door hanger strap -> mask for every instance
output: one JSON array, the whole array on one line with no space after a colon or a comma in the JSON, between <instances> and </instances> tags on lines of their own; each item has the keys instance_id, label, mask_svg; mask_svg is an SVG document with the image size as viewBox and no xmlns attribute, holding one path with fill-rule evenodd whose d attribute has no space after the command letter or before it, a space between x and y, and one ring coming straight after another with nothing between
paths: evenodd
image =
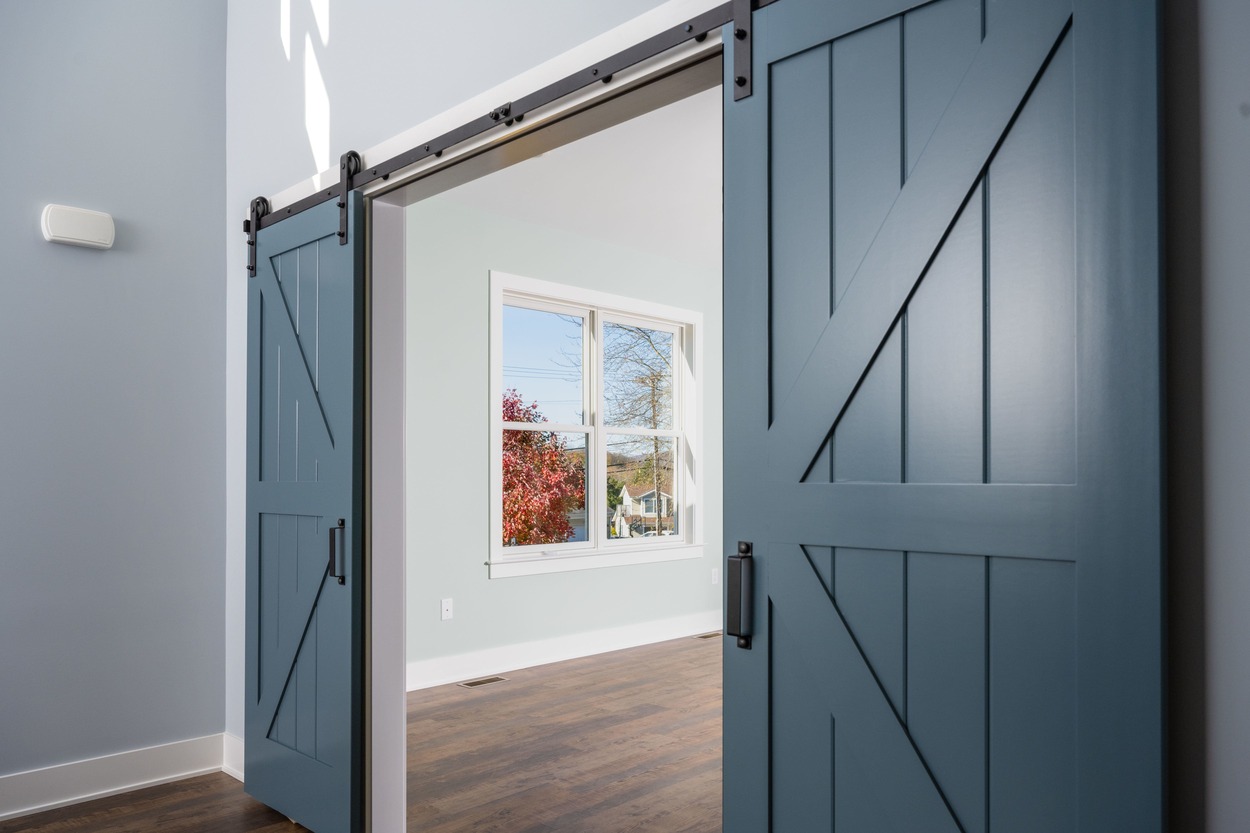
<instances>
[{"instance_id":1,"label":"door hanger strap","mask_svg":"<svg viewBox=\"0 0 1250 833\"><path fill-rule=\"evenodd\" d=\"M339 229L338 234L340 245L346 245L348 241L348 205L350 192L353 188L353 180L362 169L362 159L359 153L353 150L342 154L340 162L340 191L337 203L340 215Z\"/></svg>"},{"instance_id":2,"label":"door hanger strap","mask_svg":"<svg viewBox=\"0 0 1250 833\"><path fill-rule=\"evenodd\" d=\"M756 4L755 0L733 0L733 26L734 32L733 55L734 79L734 97L735 101L751 96L752 92L752 56L753 26L752 13Z\"/></svg>"}]
</instances>

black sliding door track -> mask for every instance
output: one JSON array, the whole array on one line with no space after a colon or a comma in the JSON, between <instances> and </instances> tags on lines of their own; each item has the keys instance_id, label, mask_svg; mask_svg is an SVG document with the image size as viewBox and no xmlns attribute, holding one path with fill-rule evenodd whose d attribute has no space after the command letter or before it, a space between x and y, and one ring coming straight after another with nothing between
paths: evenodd
<instances>
[{"instance_id":1,"label":"black sliding door track","mask_svg":"<svg viewBox=\"0 0 1250 833\"><path fill-rule=\"evenodd\" d=\"M271 213L267 199L259 197L252 201L250 218L244 225L254 252L255 232L342 195L345 190L358 190L431 157L441 157L445 150L501 126L511 126L524 120L526 115L596 83L610 83L613 76L689 41L702 42L709 33L735 20L735 8L741 16L744 9L763 7L779 0L731 0L686 22L663 31L574 74L567 76L515 101L505 103L486 114L378 164L357 170L346 169L339 185L318 192ZM736 51L741 51L739 44L750 41L740 34L732 43ZM738 56L734 72L741 72L743 58ZM734 27L739 31L750 26L749 22ZM255 272L253 260L249 265L249 272ZM343 164L348 165L349 153L345 154ZM746 63L749 74L749 56Z\"/></svg>"}]
</instances>

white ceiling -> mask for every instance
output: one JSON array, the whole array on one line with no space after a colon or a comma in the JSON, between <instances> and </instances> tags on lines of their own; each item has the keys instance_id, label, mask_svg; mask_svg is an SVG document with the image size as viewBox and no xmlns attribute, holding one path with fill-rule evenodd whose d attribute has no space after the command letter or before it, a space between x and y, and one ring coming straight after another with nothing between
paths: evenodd
<instances>
[{"instance_id":1,"label":"white ceiling","mask_svg":"<svg viewBox=\"0 0 1250 833\"><path fill-rule=\"evenodd\" d=\"M605 240L669 258L718 268L721 260L722 184L721 149L722 138L721 89L713 88L455 188L433 198L579 235Z\"/></svg>"}]
</instances>

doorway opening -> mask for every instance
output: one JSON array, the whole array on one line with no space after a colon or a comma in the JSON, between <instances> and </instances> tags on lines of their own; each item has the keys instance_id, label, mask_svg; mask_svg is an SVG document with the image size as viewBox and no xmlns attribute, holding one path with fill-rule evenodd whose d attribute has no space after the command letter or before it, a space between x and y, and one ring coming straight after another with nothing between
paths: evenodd
<instances>
[{"instance_id":1,"label":"doorway opening","mask_svg":"<svg viewBox=\"0 0 1250 833\"><path fill-rule=\"evenodd\" d=\"M564 726L570 741L548 763L565 767L627 772L665 736L669 778L690 780L683 766L704 769L707 796L673 793L675 803L712 808L720 823L720 639L692 639L718 630L721 622L721 125L720 60L707 60L409 184L375 208L375 223L403 241L403 506L405 593L403 605L407 743L408 765L407 806L427 823L455 802L478 801L486 812L508 812L509 793L551 822L588 823L585 806L515 787L536 778L532 759L507 766L507 738L526 734L505 721L510 709L572 675L618 682L587 686L562 708L598 719ZM422 726L447 725L458 718L485 727L489 749L467 750L437 763L441 772L478 770L485 754L501 774L483 803L482 786L435 779L417 770L446 752ZM680 734L663 728L675 716L702 721L685 758L671 747ZM503 476L529 442L531 460L523 477ZM379 408L379 351L374 348L374 409ZM466 688L455 684L495 676L505 682ZM675 684L696 694L684 699L667 695ZM632 785L654 796L664 791L637 779ZM536 712L524 728L551 725ZM511 397L526 415L505 412ZM617 811L636 798L625 788Z\"/></svg>"}]
</instances>

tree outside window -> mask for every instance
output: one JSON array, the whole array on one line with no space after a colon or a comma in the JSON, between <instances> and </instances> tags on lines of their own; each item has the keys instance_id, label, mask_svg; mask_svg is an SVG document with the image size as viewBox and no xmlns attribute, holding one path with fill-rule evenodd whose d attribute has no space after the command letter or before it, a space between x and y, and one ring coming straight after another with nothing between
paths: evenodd
<instances>
[{"instance_id":1,"label":"tree outside window","mask_svg":"<svg viewBox=\"0 0 1250 833\"><path fill-rule=\"evenodd\" d=\"M585 509L585 449L571 450L567 439L560 433L548 431L510 431L503 432L503 538L505 545L553 544L571 541L577 533L569 517ZM524 422L541 423L546 421L535 403L525 405L516 389L508 389L503 398L503 420L510 423Z\"/></svg>"}]
</instances>

